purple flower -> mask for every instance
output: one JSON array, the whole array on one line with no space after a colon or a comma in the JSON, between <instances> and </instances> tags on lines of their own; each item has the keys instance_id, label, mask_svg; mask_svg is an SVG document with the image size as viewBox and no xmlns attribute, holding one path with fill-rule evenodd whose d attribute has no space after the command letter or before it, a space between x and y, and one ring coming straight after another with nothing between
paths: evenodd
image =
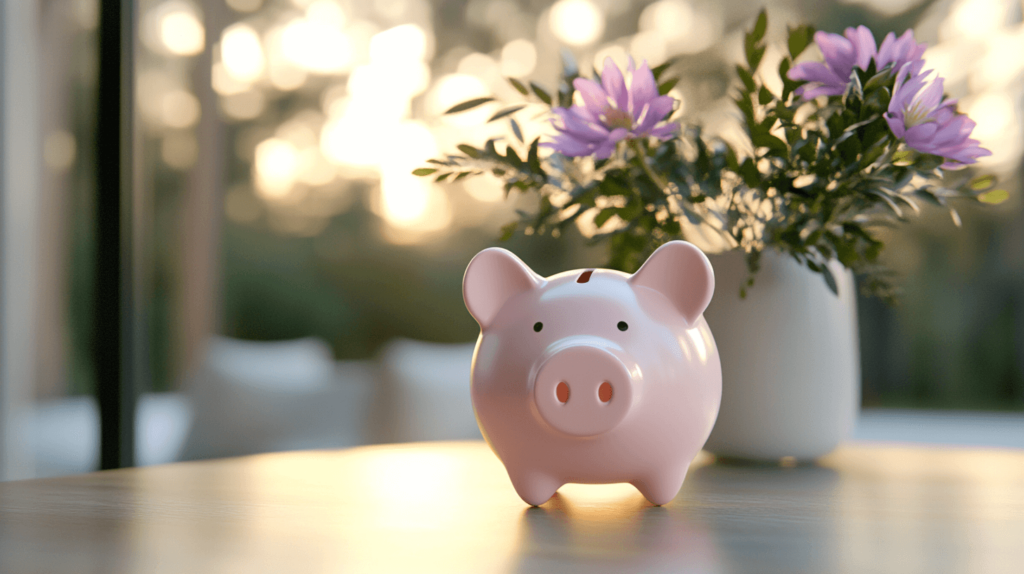
<instances>
[{"instance_id":1,"label":"purple flower","mask_svg":"<svg viewBox=\"0 0 1024 574\"><path fill-rule=\"evenodd\" d=\"M890 64L894 65L892 69L898 72L904 64L920 60L927 46L923 43L916 43L912 30L907 30L898 39L893 32L889 32L884 39L875 56L876 70L880 71Z\"/></svg>"},{"instance_id":2,"label":"purple flower","mask_svg":"<svg viewBox=\"0 0 1024 574\"><path fill-rule=\"evenodd\" d=\"M908 30L898 38L891 31L883 40L881 47L877 47L871 31L863 25L856 28L847 28L843 36L818 31L815 35L815 41L822 53L825 62L804 62L796 65L787 74L788 79L808 82L794 90L797 96L810 100L820 95L833 96L842 95L845 91L855 66L865 71L874 58L876 69L880 71L890 64L897 71L906 63L920 60L926 46L915 42L912 31Z\"/></svg>"},{"instance_id":3,"label":"purple flower","mask_svg":"<svg viewBox=\"0 0 1024 574\"><path fill-rule=\"evenodd\" d=\"M847 28L843 36L819 31L814 34L815 41L822 53L825 62L803 62L793 67L787 74L789 79L808 82L795 90L796 95L809 100L821 95L834 96L844 94L854 66L866 69L877 50L874 38L869 30L864 25L857 28Z\"/></svg>"},{"instance_id":4,"label":"purple flower","mask_svg":"<svg viewBox=\"0 0 1024 574\"><path fill-rule=\"evenodd\" d=\"M638 69L631 60L626 70L628 82L610 57L605 60L600 84L593 80L578 78L574 80L573 85L581 97L583 105L575 104L569 108L556 107L552 110L559 118L551 121L558 132L553 142L543 144L566 156L575 157L593 155L599 159L606 159L611 155L619 141L629 138L654 137L666 140L676 132L676 125L661 122L673 110L675 101L671 96L660 96L653 74L645 61Z\"/></svg>"},{"instance_id":5,"label":"purple flower","mask_svg":"<svg viewBox=\"0 0 1024 574\"><path fill-rule=\"evenodd\" d=\"M959 114L956 109L956 100L943 97L943 79L937 76L929 82L927 78L932 71L917 73L914 63L907 63L900 70L885 118L894 135L905 141L908 146L920 152L944 157L947 161L941 167L948 169L957 169L976 162L976 158L991 155L990 151L979 146L979 142L969 137L976 123L964 114Z\"/></svg>"}]
</instances>

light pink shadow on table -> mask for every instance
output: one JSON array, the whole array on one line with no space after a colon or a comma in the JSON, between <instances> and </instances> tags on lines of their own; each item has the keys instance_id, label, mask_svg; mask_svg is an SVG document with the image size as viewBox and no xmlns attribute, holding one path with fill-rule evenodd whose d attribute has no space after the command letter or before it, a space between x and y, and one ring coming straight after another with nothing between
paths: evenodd
<instances>
[{"instance_id":1,"label":"light pink shadow on table","mask_svg":"<svg viewBox=\"0 0 1024 574\"><path fill-rule=\"evenodd\" d=\"M715 342L702 315L714 292L714 274L706 256L690 243L675 241L658 248L635 275L602 269L568 271L543 279L509 251L493 247L480 252L468 265L463 286L465 304L482 329L473 358L471 385L472 402L483 435L508 472L517 494L531 506L545 503L564 483L632 483L653 505L667 504L678 493L690 464L711 432L721 401L721 367Z\"/></svg>"}]
</instances>

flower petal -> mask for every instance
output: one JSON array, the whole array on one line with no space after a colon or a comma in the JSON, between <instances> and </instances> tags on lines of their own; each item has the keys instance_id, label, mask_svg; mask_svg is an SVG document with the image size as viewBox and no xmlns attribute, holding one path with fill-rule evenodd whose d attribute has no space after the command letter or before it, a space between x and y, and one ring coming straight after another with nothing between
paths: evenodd
<instances>
[{"instance_id":1,"label":"flower petal","mask_svg":"<svg viewBox=\"0 0 1024 574\"><path fill-rule=\"evenodd\" d=\"M905 135L905 129L902 117L896 117L889 113L887 113L883 116L894 135L899 139L903 139Z\"/></svg>"},{"instance_id":2,"label":"flower petal","mask_svg":"<svg viewBox=\"0 0 1024 574\"><path fill-rule=\"evenodd\" d=\"M821 51L827 65L840 77L847 79L852 71L856 57L853 46L850 41L842 36L818 31L814 34L815 41Z\"/></svg>"},{"instance_id":3,"label":"flower petal","mask_svg":"<svg viewBox=\"0 0 1024 574\"><path fill-rule=\"evenodd\" d=\"M547 147L549 147L562 154L569 157L577 157L586 156L591 154L594 146L576 140L569 137L556 137L553 142L541 144Z\"/></svg>"},{"instance_id":4,"label":"flower petal","mask_svg":"<svg viewBox=\"0 0 1024 574\"><path fill-rule=\"evenodd\" d=\"M654 126L665 118L674 108L675 99L670 96L660 96L653 99L648 106L645 115L633 130L639 134L644 134L650 131Z\"/></svg>"},{"instance_id":5,"label":"flower petal","mask_svg":"<svg viewBox=\"0 0 1024 574\"><path fill-rule=\"evenodd\" d=\"M806 81L821 82L827 84L843 84L845 86L847 79L841 78L831 69L821 62L805 62L797 65L788 71L787 76L790 80L801 81Z\"/></svg>"},{"instance_id":6,"label":"flower petal","mask_svg":"<svg viewBox=\"0 0 1024 574\"><path fill-rule=\"evenodd\" d=\"M853 49L853 64L863 70L867 69L871 60L876 55L876 45L872 32L865 26L861 25L856 28L847 28L844 33L845 37L849 40ZM852 66L850 70L852 73Z\"/></svg>"},{"instance_id":7,"label":"flower petal","mask_svg":"<svg viewBox=\"0 0 1024 574\"><path fill-rule=\"evenodd\" d=\"M578 116L573 108L568 109L564 108L554 108L553 111L562 121L562 126L555 124L556 129L560 131L571 135L577 139L584 141L600 141L607 137L608 131L603 125L596 123L586 121Z\"/></svg>"},{"instance_id":8,"label":"flower petal","mask_svg":"<svg viewBox=\"0 0 1024 574\"><path fill-rule=\"evenodd\" d=\"M605 59L601 75L604 90L615 103L618 108L624 111L628 109L628 95L622 73L615 64L610 56Z\"/></svg>"},{"instance_id":9,"label":"flower petal","mask_svg":"<svg viewBox=\"0 0 1024 574\"><path fill-rule=\"evenodd\" d=\"M642 109L653 100L659 96L658 88L653 75L645 60L632 74L632 79L629 91L629 109L635 121L639 121L639 116Z\"/></svg>"},{"instance_id":10,"label":"flower petal","mask_svg":"<svg viewBox=\"0 0 1024 574\"><path fill-rule=\"evenodd\" d=\"M580 93L588 112L595 118L599 115L607 108L610 103L608 95L600 84L592 80L583 78L576 78L573 82L574 88Z\"/></svg>"},{"instance_id":11,"label":"flower petal","mask_svg":"<svg viewBox=\"0 0 1024 574\"><path fill-rule=\"evenodd\" d=\"M679 129L679 125L675 123L667 123L664 125L656 127L651 130L648 135L651 137L655 137L662 140L668 139L677 135Z\"/></svg>"}]
</instances>

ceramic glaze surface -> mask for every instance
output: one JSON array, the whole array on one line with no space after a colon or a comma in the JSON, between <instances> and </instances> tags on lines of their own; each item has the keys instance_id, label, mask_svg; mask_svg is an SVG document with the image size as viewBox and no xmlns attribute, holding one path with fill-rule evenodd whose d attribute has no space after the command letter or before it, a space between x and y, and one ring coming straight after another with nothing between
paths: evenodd
<instances>
[{"instance_id":1,"label":"ceramic glaze surface","mask_svg":"<svg viewBox=\"0 0 1024 574\"><path fill-rule=\"evenodd\" d=\"M712 431L721 400L721 368L717 348L702 314L714 291L714 275L706 256L690 243L674 241L660 247L634 275L602 269L568 271L543 279L507 250L493 248L482 251L468 264L463 287L467 307L481 327L472 365L472 401L483 436L504 465L517 492L529 505L543 504L565 483L632 483L652 504L666 504L678 493L690 464Z\"/></svg>"}]
</instances>

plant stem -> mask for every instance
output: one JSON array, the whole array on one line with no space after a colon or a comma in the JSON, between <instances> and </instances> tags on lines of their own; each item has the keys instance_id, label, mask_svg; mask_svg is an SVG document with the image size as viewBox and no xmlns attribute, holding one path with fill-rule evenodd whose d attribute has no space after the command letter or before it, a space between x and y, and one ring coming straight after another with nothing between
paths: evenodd
<instances>
[{"instance_id":1,"label":"plant stem","mask_svg":"<svg viewBox=\"0 0 1024 574\"><path fill-rule=\"evenodd\" d=\"M668 196L671 192L668 183L651 169L647 162L647 155L642 145L638 139L630 141L633 148L638 162L648 177Z\"/></svg>"}]
</instances>

